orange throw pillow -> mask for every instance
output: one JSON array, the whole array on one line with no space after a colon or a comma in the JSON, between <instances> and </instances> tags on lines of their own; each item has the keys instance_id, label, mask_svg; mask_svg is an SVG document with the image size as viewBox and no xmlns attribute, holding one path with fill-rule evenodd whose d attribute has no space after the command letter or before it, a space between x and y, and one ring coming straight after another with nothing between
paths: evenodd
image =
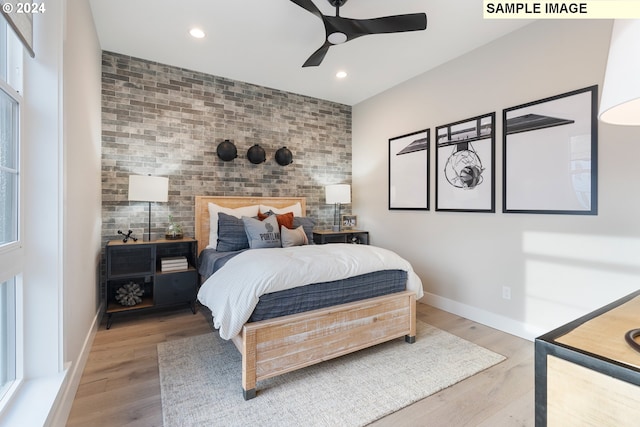
<instances>
[{"instance_id":1,"label":"orange throw pillow","mask_svg":"<svg viewBox=\"0 0 640 427\"><path fill-rule=\"evenodd\" d=\"M289 229L294 229L293 220L294 216L292 212L290 212L283 214L276 214L276 218L279 226L284 226ZM268 214L264 214L258 211L258 219L262 221L271 215Z\"/></svg>"}]
</instances>

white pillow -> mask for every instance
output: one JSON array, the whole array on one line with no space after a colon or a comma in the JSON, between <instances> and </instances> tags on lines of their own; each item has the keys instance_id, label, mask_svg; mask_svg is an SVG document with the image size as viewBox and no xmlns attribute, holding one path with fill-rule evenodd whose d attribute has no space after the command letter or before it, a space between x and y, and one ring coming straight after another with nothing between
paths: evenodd
<instances>
[{"instance_id":1,"label":"white pillow","mask_svg":"<svg viewBox=\"0 0 640 427\"><path fill-rule=\"evenodd\" d=\"M233 209L220 206L214 203L208 203L208 207L210 219L210 224L209 243L207 248L211 248L216 249L218 237L218 213L221 212L238 218L242 218L242 216L254 217L258 215L259 205L252 205Z\"/></svg>"},{"instance_id":2,"label":"white pillow","mask_svg":"<svg viewBox=\"0 0 640 427\"><path fill-rule=\"evenodd\" d=\"M282 214L290 212L294 213L294 217L304 216L301 210L301 205L299 202L295 204L287 207L281 208L277 208L266 205L259 205L260 211L263 214L271 210L274 214Z\"/></svg>"},{"instance_id":3,"label":"white pillow","mask_svg":"<svg viewBox=\"0 0 640 427\"><path fill-rule=\"evenodd\" d=\"M309 242L303 227L301 226L295 229L289 229L283 226L280 227L281 233L281 244L283 248L297 246L307 245Z\"/></svg>"}]
</instances>

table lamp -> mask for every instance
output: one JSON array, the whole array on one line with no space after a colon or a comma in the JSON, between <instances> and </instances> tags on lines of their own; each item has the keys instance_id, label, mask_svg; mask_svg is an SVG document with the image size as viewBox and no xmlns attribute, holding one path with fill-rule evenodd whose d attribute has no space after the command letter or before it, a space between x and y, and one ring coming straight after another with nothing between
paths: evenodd
<instances>
[{"instance_id":1,"label":"table lamp","mask_svg":"<svg viewBox=\"0 0 640 427\"><path fill-rule=\"evenodd\" d=\"M347 204L351 203L351 188L349 184L337 184L333 185L328 185L325 187L326 203L329 204L334 204L334 214L333 231L341 231L341 226L340 213L342 204Z\"/></svg>"},{"instance_id":2,"label":"table lamp","mask_svg":"<svg viewBox=\"0 0 640 427\"><path fill-rule=\"evenodd\" d=\"M151 202L168 202L168 178L139 175L129 175L128 200L131 201L143 201L149 203L149 216L148 241L151 241Z\"/></svg>"},{"instance_id":3,"label":"table lamp","mask_svg":"<svg viewBox=\"0 0 640 427\"><path fill-rule=\"evenodd\" d=\"M640 19L620 19L614 21L606 70L600 105L599 118L603 122L615 125L625 125L629 126L640 125ZM635 339L640 336L640 328L635 328L628 331L625 335L625 341L636 351L640 352L640 345Z\"/></svg>"}]
</instances>

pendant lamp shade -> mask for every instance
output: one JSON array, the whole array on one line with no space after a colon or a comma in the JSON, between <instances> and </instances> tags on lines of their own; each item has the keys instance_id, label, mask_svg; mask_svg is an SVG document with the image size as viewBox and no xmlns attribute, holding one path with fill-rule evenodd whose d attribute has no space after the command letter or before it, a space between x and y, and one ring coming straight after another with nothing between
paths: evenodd
<instances>
[{"instance_id":1,"label":"pendant lamp shade","mask_svg":"<svg viewBox=\"0 0 640 427\"><path fill-rule=\"evenodd\" d=\"M626 19L614 20L606 71L600 105L599 117L602 122L617 125L640 125L640 20Z\"/></svg>"}]
</instances>

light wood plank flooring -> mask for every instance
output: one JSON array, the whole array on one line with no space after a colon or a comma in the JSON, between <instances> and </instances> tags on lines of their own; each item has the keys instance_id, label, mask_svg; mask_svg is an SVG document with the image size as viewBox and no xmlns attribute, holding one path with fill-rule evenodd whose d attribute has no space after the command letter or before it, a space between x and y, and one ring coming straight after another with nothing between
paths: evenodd
<instances>
[{"instance_id":1,"label":"light wood plank flooring","mask_svg":"<svg viewBox=\"0 0 640 427\"><path fill-rule=\"evenodd\" d=\"M210 315L205 308L200 307L195 315L187 308L116 317L110 330L106 330L104 321L97 333L75 398L67 426L151 427L163 425L156 345L160 342L208 333L212 330ZM432 325L506 356L508 360L371 424L376 427L453 426L534 426L534 348L533 343L423 304L418 304L418 318Z\"/></svg>"}]
</instances>

